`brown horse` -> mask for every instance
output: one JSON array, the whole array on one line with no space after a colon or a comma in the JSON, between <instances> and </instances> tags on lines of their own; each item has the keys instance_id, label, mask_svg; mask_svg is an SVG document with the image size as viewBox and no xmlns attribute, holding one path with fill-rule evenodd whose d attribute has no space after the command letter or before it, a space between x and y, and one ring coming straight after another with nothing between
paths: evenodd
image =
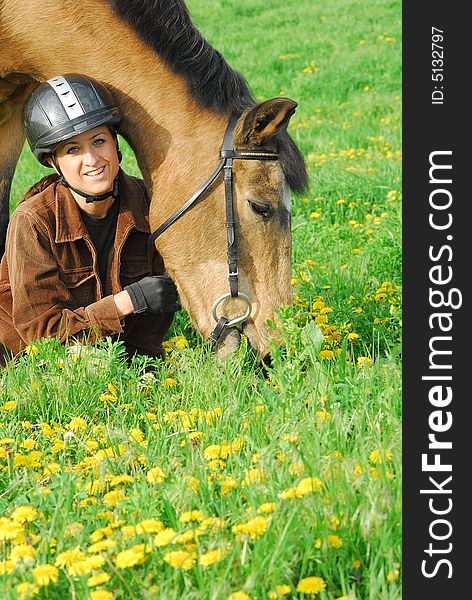
<instances>
[{"instance_id":1,"label":"brown horse","mask_svg":"<svg viewBox=\"0 0 472 600\"><path fill-rule=\"evenodd\" d=\"M84 73L102 81L111 89L124 115L124 123L120 132L132 147L151 196L150 227L154 230L185 201L211 173L217 163L223 135L230 116L235 110L239 115L233 138L234 148L278 152L277 161L247 160L235 161L233 182L239 271L239 289L252 300L252 312L243 329L252 347L262 354L266 354L269 331L264 323L274 317L274 309L291 301L290 278L291 239L290 228L290 190L299 193L306 187L307 177L303 158L285 130L297 104L290 99L278 98L256 105L245 82L204 39L194 26L182 0L30 0L26 2L0 0L0 242L3 250L11 182L24 139L22 128L22 110L25 100L35 86L55 75L70 72ZM214 328L215 324L211 309L215 299L229 290L223 181L218 177L197 204L158 239L156 245L165 262L166 269L176 282L181 300L193 323L205 339ZM241 311L240 299L230 299L219 307L231 319ZM239 333L232 329L220 346L227 350L239 341Z\"/></svg>"}]
</instances>

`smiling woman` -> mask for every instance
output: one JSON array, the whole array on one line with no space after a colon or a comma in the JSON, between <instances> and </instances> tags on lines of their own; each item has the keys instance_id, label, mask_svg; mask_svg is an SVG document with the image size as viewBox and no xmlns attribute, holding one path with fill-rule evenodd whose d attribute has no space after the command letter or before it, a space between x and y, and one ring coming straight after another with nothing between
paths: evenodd
<instances>
[{"instance_id":1,"label":"smiling woman","mask_svg":"<svg viewBox=\"0 0 472 600\"><path fill-rule=\"evenodd\" d=\"M148 245L149 227L147 221L149 199L142 181L127 175L120 169L120 154L115 127L120 124L121 116L110 93L101 83L81 75L71 74L52 78L37 88L26 102L24 111L26 136L34 155L43 165L53 167L56 177L47 176L27 193L14 214L8 230L6 251L0 266L0 360L5 363L4 354L14 355L31 342L43 337L57 337L64 343L71 335L90 341L107 336L122 337L129 354L162 355L162 339L172 320L172 313L178 309L176 288L171 279L163 273L163 263L153 246Z\"/></svg>"}]
</instances>

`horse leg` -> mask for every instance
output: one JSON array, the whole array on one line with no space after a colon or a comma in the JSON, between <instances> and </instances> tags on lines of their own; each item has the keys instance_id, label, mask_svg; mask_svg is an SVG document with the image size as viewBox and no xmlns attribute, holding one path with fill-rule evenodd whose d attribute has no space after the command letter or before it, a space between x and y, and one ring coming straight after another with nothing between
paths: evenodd
<instances>
[{"instance_id":1,"label":"horse leg","mask_svg":"<svg viewBox=\"0 0 472 600\"><path fill-rule=\"evenodd\" d=\"M0 78L0 259L4 252L5 246L6 232L9 220L9 205L11 185L17 162L21 152L24 141L24 136L22 120L22 111L24 103L32 88L30 84L17 85Z\"/></svg>"}]
</instances>

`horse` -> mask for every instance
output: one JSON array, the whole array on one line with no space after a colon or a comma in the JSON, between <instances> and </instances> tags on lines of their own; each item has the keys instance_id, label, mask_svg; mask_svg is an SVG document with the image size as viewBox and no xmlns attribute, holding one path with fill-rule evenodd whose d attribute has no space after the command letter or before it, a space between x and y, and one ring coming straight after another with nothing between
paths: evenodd
<instances>
[{"instance_id":1,"label":"horse","mask_svg":"<svg viewBox=\"0 0 472 600\"><path fill-rule=\"evenodd\" d=\"M182 304L196 329L205 340L223 318L236 321L246 307L242 295L248 298L250 314L238 328L221 327L225 332L216 347L222 355L239 345L241 330L259 356L266 356L273 331L267 324L279 306L291 303L291 259L290 192L303 193L308 183L303 156L285 129L298 104L289 98L275 98L256 104L243 76L231 68L219 52L208 43L194 25L184 0L83 0L79 4L73 0L0 0L0 251L4 249L11 182L24 141L21 112L26 99L38 84L63 73L84 73L104 83L111 90L124 117L120 133L132 147L151 199L149 218L151 232L168 219L214 170L230 116L235 118L232 146L235 150L274 155L274 160L234 160L232 186L239 295L228 294L227 233L223 177L216 177L190 209L154 242L169 274L175 281ZM223 301L215 311L215 298L223 296Z\"/></svg>"}]
</instances>

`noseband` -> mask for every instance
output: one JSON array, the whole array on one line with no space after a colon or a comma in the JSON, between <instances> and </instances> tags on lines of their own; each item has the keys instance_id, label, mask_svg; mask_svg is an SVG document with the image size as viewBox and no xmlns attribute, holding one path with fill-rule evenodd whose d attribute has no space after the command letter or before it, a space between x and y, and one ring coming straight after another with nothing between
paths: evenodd
<instances>
[{"instance_id":1,"label":"noseband","mask_svg":"<svg viewBox=\"0 0 472 600\"><path fill-rule=\"evenodd\" d=\"M220 153L220 160L216 168L208 178L185 203L150 235L148 239L149 243L153 243L156 239L193 206L216 179L221 172L223 172L226 211L227 249L230 291L217 298L212 306L212 314L217 324L210 336L209 341L212 350L214 349L225 328L231 328L247 320L251 312L252 307L250 298L238 289L238 269L235 230L233 192L233 159L250 160L277 160L278 154L270 151L238 150L233 150L233 134L239 115L233 113L226 128ZM230 319L224 316L217 317L217 307L228 298L239 298L246 303L246 311L240 316Z\"/></svg>"}]
</instances>

